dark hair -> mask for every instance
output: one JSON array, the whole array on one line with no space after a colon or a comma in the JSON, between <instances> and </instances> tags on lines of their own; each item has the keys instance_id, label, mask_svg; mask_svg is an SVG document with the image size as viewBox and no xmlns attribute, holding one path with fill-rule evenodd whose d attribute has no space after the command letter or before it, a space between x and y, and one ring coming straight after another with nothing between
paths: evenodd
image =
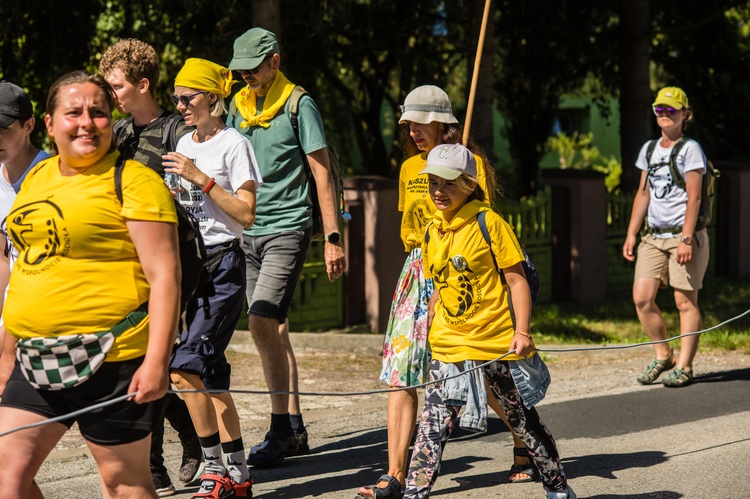
<instances>
[{"instance_id":1,"label":"dark hair","mask_svg":"<svg viewBox=\"0 0 750 499\"><path fill-rule=\"evenodd\" d=\"M82 70L78 70L66 74L57 79L52 85L49 90L46 104L46 113L52 116L56 110L58 97L60 90L64 87L77 84L91 83L99 87L105 95L109 107L110 115L116 104L116 98L114 92L103 76L96 74L91 74Z\"/></svg>"},{"instance_id":2,"label":"dark hair","mask_svg":"<svg viewBox=\"0 0 750 499\"><path fill-rule=\"evenodd\" d=\"M478 182L473 192L469 193L469 200L477 199L481 201L487 201L490 206L494 209L496 208L496 201L501 198L503 194L498 179L495 169L484 151L470 136L466 147L483 162L484 168L486 183L489 192L485 193ZM404 160L417 154L423 153L417 147L410 135L409 126L408 121L401 124L399 128L399 137L402 148ZM459 124L450 124L440 123L442 128L441 133L442 143L447 144L461 144L463 137L463 126Z\"/></svg>"}]
</instances>

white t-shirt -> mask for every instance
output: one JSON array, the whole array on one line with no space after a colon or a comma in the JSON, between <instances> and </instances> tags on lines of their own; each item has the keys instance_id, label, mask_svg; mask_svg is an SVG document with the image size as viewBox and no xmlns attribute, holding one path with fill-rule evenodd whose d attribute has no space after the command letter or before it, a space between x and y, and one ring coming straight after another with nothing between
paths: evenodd
<instances>
[{"instance_id":1,"label":"white t-shirt","mask_svg":"<svg viewBox=\"0 0 750 499\"><path fill-rule=\"evenodd\" d=\"M208 176L215 179L216 186L220 187L236 196L237 191L247 180L254 180L257 189L262 185L262 179L251 143L234 128L225 127L215 136L203 143L198 143L193 140L193 133L187 134L180 139L176 147L176 151L190 158L197 167ZM199 220L202 235L207 246L228 242L236 238L241 238L243 226L223 211L198 186L180 178L180 185L186 192L178 198L179 202Z\"/></svg>"},{"instance_id":2,"label":"white t-shirt","mask_svg":"<svg viewBox=\"0 0 750 499\"><path fill-rule=\"evenodd\" d=\"M646 161L646 153L649 142L643 144L636 161L636 167L648 173L648 183L650 194L650 200L648 210L648 224L653 227L664 229L684 226L684 222L688 198L686 190L680 188L671 176L668 162L673 147L665 148L658 141L650 160L650 167ZM676 162L677 167L684 179L687 171L699 171L705 175L707 161L704 153L699 143L692 139L688 140L677 155ZM662 237L672 237L668 234Z\"/></svg>"}]
</instances>

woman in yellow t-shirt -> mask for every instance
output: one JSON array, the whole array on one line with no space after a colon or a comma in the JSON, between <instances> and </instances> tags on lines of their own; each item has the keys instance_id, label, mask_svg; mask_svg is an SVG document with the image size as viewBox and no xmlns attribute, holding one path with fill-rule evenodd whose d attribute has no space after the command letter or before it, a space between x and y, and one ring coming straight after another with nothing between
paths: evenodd
<instances>
[{"instance_id":1,"label":"woman in yellow t-shirt","mask_svg":"<svg viewBox=\"0 0 750 499\"><path fill-rule=\"evenodd\" d=\"M399 210L403 212L401 224L401 238L408 254L395 290L383 348L383 362L380 379L394 388L409 388L390 392L388 400L388 472L380 477L375 485L361 487L357 493L364 498L382 498L399 497L404 483L409 448L416 420L418 405L417 388L411 388L426 381L426 367L430 357L428 342L427 305L432 295L433 284L431 279L426 279L422 271L422 243L425 231L436 209L429 195L426 176L418 175L424 167L427 154L436 146L446 143L459 143L463 135L462 128L453 114L449 97L441 88L431 85L416 87L407 95L399 122L402 126L401 141L407 159L401 166L399 181ZM514 435L514 452L518 464L511 469L510 480L517 482L535 480L537 473L526 454L524 444ZM469 147L474 153L478 168L478 180L485 193L496 192L494 175L485 175L485 168L492 169L481 149L470 141ZM503 418L503 411L493 402L493 409ZM488 195L488 205L493 200Z\"/></svg>"},{"instance_id":2,"label":"woman in yellow t-shirt","mask_svg":"<svg viewBox=\"0 0 750 499\"><path fill-rule=\"evenodd\" d=\"M541 476L548 499L564 499L576 497L566 480L554 440L533 407L548 384L548 373L535 351L529 330L531 311L531 294L522 266L524 256L511 227L484 204L485 194L477 181L477 166L473 154L459 143L434 147L429 153L422 174L427 174L430 195L438 210L427 230L422 256L424 275L434 281L435 291L430 302L430 339L432 358L427 368L430 381L435 383L427 387L424 407L407 476L405 498L428 497L437 477L444 447L453 429L461 406L467 406L460 425L480 431L486 430L486 412L483 397L488 392L502 407L513 431L523 441ZM479 219L480 214L484 218L490 242L483 235ZM455 395L462 381L470 394ZM467 375L450 379L453 374L463 373Z\"/></svg>"},{"instance_id":3,"label":"woman in yellow t-shirt","mask_svg":"<svg viewBox=\"0 0 750 499\"><path fill-rule=\"evenodd\" d=\"M0 462L4 464L0 487L8 497L42 497L33 479L49 452L72 425L76 422L99 468L100 478L108 496L157 497L149 472L150 431L158 411L154 402L164 396L169 384L168 365L177 327L180 287L180 274L175 207L168 190L156 173L136 161L127 161L122 171L122 203L116 195L114 171L120 153L111 148L114 92L103 78L80 70L60 77L50 88L44 125L59 154L39 163L28 174L6 221L8 232L20 254L11 276L4 315L7 331L17 339L59 340L63 336L111 331L120 332L101 366L87 380L71 379L75 386L45 388L46 383L16 364L0 403L0 433L60 416L135 393L132 398L113 403L106 408L0 436Z\"/></svg>"}]
</instances>

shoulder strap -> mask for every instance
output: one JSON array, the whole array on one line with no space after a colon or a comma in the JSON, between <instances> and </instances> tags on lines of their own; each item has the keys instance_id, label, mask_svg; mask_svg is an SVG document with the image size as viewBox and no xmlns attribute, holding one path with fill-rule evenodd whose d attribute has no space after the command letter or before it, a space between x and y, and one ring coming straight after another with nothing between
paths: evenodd
<instances>
[{"instance_id":1,"label":"shoulder strap","mask_svg":"<svg viewBox=\"0 0 750 499\"><path fill-rule=\"evenodd\" d=\"M178 123L185 119L180 115L172 114L163 122L162 129L162 147L165 152L171 152L175 151L177 142L176 132Z\"/></svg>"},{"instance_id":2,"label":"shoulder strap","mask_svg":"<svg viewBox=\"0 0 750 499\"><path fill-rule=\"evenodd\" d=\"M477 216L477 222L484 239L490 248L490 252L495 268L499 270L494 253L492 250L492 245L491 240L486 223L486 210L478 212L480 213Z\"/></svg>"},{"instance_id":3,"label":"shoulder strap","mask_svg":"<svg viewBox=\"0 0 750 499\"><path fill-rule=\"evenodd\" d=\"M299 115L299 103L302 97L309 93L302 87L298 85L294 87L294 88L289 98L289 107L290 119L295 136L297 140L298 146L302 149L299 132L298 113ZM303 151L303 157L305 156Z\"/></svg>"},{"instance_id":4,"label":"shoulder strap","mask_svg":"<svg viewBox=\"0 0 750 499\"><path fill-rule=\"evenodd\" d=\"M134 117L130 116L119 120L114 123L112 132L114 137L117 138L120 133L125 129L128 124L132 123Z\"/></svg>"},{"instance_id":5,"label":"shoulder strap","mask_svg":"<svg viewBox=\"0 0 750 499\"><path fill-rule=\"evenodd\" d=\"M669 165L670 173L677 186L684 190L685 188L685 181L677 166L677 157L682 149L690 139L683 135L674 145L670 154Z\"/></svg>"},{"instance_id":6,"label":"shoulder strap","mask_svg":"<svg viewBox=\"0 0 750 499\"><path fill-rule=\"evenodd\" d=\"M646 152L646 155L647 169L650 165L650 161L657 144L659 139L655 139L650 141L649 142Z\"/></svg>"},{"instance_id":7,"label":"shoulder strap","mask_svg":"<svg viewBox=\"0 0 750 499\"><path fill-rule=\"evenodd\" d=\"M114 171L114 175L115 189L116 195L121 205L122 205L123 201L122 184L122 172L124 167L125 161L125 156L121 153L116 160Z\"/></svg>"}]
</instances>

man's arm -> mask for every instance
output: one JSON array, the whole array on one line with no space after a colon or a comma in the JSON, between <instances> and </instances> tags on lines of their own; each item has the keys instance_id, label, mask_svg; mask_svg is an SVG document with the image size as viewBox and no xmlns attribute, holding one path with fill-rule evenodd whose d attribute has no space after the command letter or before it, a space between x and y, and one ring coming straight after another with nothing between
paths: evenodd
<instances>
[{"instance_id":1,"label":"man's arm","mask_svg":"<svg viewBox=\"0 0 750 499\"><path fill-rule=\"evenodd\" d=\"M338 208L333 179L330 169L330 162L327 149L325 147L307 154L307 158L316 183L318 200L322 216L325 235L334 232L339 232L338 217ZM331 282L342 275L346 269L346 260L343 248L343 243L340 241L336 243L325 242L325 255L328 277Z\"/></svg>"}]
</instances>

